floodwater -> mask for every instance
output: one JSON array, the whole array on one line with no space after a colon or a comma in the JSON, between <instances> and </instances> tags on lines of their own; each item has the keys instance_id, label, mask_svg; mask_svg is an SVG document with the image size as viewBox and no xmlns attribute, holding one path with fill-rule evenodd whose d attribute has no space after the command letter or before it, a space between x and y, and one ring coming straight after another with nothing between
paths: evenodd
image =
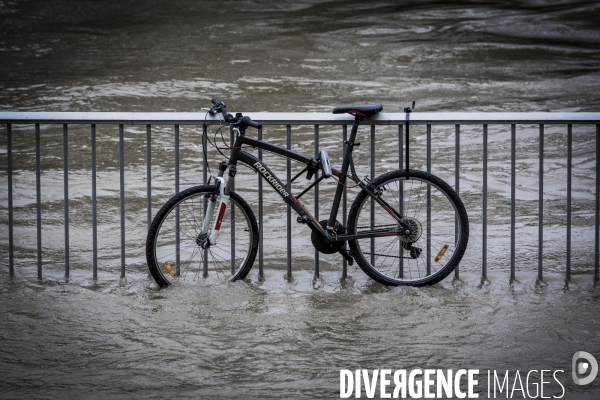
<instances>
[{"instance_id":1,"label":"floodwater","mask_svg":"<svg viewBox=\"0 0 600 400\"><path fill-rule=\"evenodd\" d=\"M595 127L573 126L573 184L572 283L565 285L567 126L546 126L544 146L544 282L537 283L539 135L537 126L517 127L517 281L509 284L510 240L510 126L489 126L488 281L482 282L482 142L481 127L462 126L460 192L471 220L471 235L458 282L448 279L431 288L388 288L371 281L358 267L348 267L349 278L342 282L340 257L320 255L321 278L313 279L314 253L306 227L293 224L293 280L285 280L285 211L272 191L265 193L265 281L258 280L256 264L247 281L231 283L214 276L160 290L147 277L144 251L146 228L145 127L125 127L127 278L120 281L120 236L118 188L118 132L115 126L97 126L98 166L99 278L91 280L91 146L89 126L69 126L70 279L64 279L62 127L41 126L43 280L37 280L35 208L35 150L32 126L13 126L15 221L15 278L8 278L6 126L0 127L0 306L2 322L0 326L0 398L340 398L339 369L480 369L478 394L487 397L486 371L562 370L557 375L569 399L600 399L600 379L585 387L573 384L570 359L579 349L600 357L597 287L592 284L594 263ZM328 112L336 105L381 102L387 112L398 112L416 99L418 111L600 111L600 3L585 1L447 2L273 1L206 2L112 1L0 1L0 111L198 111L216 97L226 101L230 111ZM159 125L152 130L153 212L174 193L173 127ZM201 128L181 126L181 189L201 183ZM454 185L455 127L433 127L432 172ZM397 128L387 127L376 130L376 176L398 166ZM235 187L257 211L257 177L243 168ZM425 169L425 128L413 127L411 141L412 166ZM319 144L339 163L341 129L321 127ZM313 150L313 126L293 128L293 149L310 154ZM355 158L359 175L369 174L369 129L360 131L361 151ZM265 139L284 146L285 128L265 128ZM328 211L333 183L321 184L321 216ZM278 157L264 157L278 175L285 176L285 167ZM561 396L561 388L554 380L543 396ZM220 160L217 150L208 152L213 171Z\"/></svg>"}]
</instances>

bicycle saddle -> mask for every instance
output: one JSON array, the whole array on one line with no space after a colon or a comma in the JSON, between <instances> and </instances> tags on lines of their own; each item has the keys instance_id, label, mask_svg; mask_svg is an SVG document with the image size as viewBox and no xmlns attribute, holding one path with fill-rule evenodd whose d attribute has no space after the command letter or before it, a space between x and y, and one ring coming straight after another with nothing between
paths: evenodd
<instances>
[{"instance_id":1,"label":"bicycle saddle","mask_svg":"<svg viewBox=\"0 0 600 400\"><path fill-rule=\"evenodd\" d=\"M382 104L367 104L369 105L349 106L345 106L337 107L331 112L334 114L348 113L355 116L364 117L370 117L377 114L383 110Z\"/></svg>"}]
</instances>

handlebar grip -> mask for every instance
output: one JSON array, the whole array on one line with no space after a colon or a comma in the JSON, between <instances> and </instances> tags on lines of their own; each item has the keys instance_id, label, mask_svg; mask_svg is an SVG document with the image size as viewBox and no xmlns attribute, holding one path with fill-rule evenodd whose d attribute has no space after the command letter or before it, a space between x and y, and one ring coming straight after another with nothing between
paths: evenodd
<instances>
[{"instance_id":1,"label":"handlebar grip","mask_svg":"<svg viewBox=\"0 0 600 400\"><path fill-rule=\"evenodd\" d=\"M211 101L213 105L217 106L219 103L223 103L215 98L214 97Z\"/></svg>"},{"instance_id":2,"label":"handlebar grip","mask_svg":"<svg viewBox=\"0 0 600 400\"><path fill-rule=\"evenodd\" d=\"M257 129L262 129L262 124L259 124L253 121L248 117L247 116L243 118L242 123L248 126L253 127Z\"/></svg>"}]
</instances>

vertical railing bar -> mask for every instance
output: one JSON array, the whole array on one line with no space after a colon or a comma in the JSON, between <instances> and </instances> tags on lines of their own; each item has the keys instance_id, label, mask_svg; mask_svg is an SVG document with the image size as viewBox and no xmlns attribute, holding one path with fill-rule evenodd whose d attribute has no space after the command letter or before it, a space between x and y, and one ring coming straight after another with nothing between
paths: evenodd
<instances>
[{"instance_id":1,"label":"vertical railing bar","mask_svg":"<svg viewBox=\"0 0 600 400\"><path fill-rule=\"evenodd\" d=\"M596 127L596 190L595 197L596 195L595 210L595 262L594 285L600 278L600 161L600 123Z\"/></svg>"},{"instance_id":2,"label":"vertical railing bar","mask_svg":"<svg viewBox=\"0 0 600 400\"><path fill-rule=\"evenodd\" d=\"M203 173L202 171L203 179L203 184L206 185L208 180L208 161L207 157L208 133L207 131L208 127L206 124L203 124L203 133L202 137L203 151L202 157L203 159ZM202 258L203 262L203 278L208 277L208 249L203 249L203 254ZM205 197L203 200L203 214L206 214L208 200Z\"/></svg>"},{"instance_id":3,"label":"vertical railing bar","mask_svg":"<svg viewBox=\"0 0 600 400\"><path fill-rule=\"evenodd\" d=\"M180 137L180 128L179 124L174 124L175 158L175 193L178 194L180 190L180 145L179 141ZM176 211L175 220L176 244L176 276L180 276L181 271L180 262L180 210L178 205Z\"/></svg>"},{"instance_id":4,"label":"vertical railing bar","mask_svg":"<svg viewBox=\"0 0 600 400\"><path fill-rule=\"evenodd\" d=\"M342 213L343 223L344 227L347 227L347 187L345 186L343 191L343 195L342 197L343 201L342 208ZM347 143L346 145L347 137L347 125L343 125L342 130L343 139L343 143L342 154L345 154ZM347 279L347 260L343 257L342 266L342 279ZM344 244L344 248L346 251L348 247L347 240Z\"/></svg>"},{"instance_id":5,"label":"vertical railing bar","mask_svg":"<svg viewBox=\"0 0 600 400\"><path fill-rule=\"evenodd\" d=\"M370 161L370 167L371 169L370 176L371 182L375 177L375 125L371 125L370 128ZM371 238L370 241L371 261L371 265L375 266L375 238ZM371 199L371 208L370 212L371 228L372 230L374 228L375 218L375 202Z\"/></svg>"},{"instance_id":6,"label":"vertical railing bar","mask_svg":"<svg viewBox=\"0 0 600 400\"><path fill-rule=\"evenodd\" d=\"M147 176L147 228L149 231L152 220L152 211L151 188L151 125L147 123L146 128L146 158L147 166L146 164ZM148 272L148 278L151 278L150 272Z\"/></svg>"},{"instance_id":7,"label":"vertical railing bar","mask_svg":"<svg viewBox=\"0 0 600 400\"><path fill-rule=\"evenodd\" d=\"M149 230L151 224L152 218L152 212L151 207L152 209L151 192L151 125L147 123L146 128L147 132L146 148L147 152L146 156L147 166L147 225Z\"/></svg>"},{"instance_id":8,"label":"vertical railing bar","mask_svg":"<svg viewBox=\"0 0 600 400\"><path fill-rule=\"evenodd\" d=\"M13 221L13 176L12 153L12 128L11 124L7 124L7 139L8 185L8 194L9 232L9 276L12 277L14 276L14 244Z\"/></svg>"},{"instance_id":9,"label":"vertical railing bar","mask_svg":"<svg viewBox=\"0 0 600 400\"><path fill-rule=\"evenodd\" d=\"M483 123L483 191L482 206L483 210L482 227L482 279L487 281L487 197L488 189L487 191L488 184L487 180L488 158L488 125Z\"/></svg>"},{"instance_id":10,"label":"vertical railing bar","mask_svg":"<svg viewBox=\"0 0 600 400\"><path fill-rule=\"evenodd\" d=\"M230 202L231 234L230 232L231 242L231 256L230 254L231 262L231 272L233 276L235 273L236 242L235 241L235 207L233 202ZM230 145L233 149L235 138L235 133L233 127L230 126ZM231 188L232 192L234 189L235 181L233 181Z\"/></svg>"},{"instance_id":11,"label":"vertical railing bar","mask_svg":"<svg viewBox=\"0 0 600 400\"><path fill-rule=\"evenodd\" d=\"M398 124L398 148L399 160L398 162L399 170L403 170L403 125ZM401 280L404 276L404 250L401 243L399 243L399 267L398 276ZM404 212L403 209L403 195L404 181L399 179L399 214L402 216Z\"/></svg>"},{"instance_id":12,"label":"vertical railing bar","mask_svg":"<svg viewBox=\"0 0 600 400\"><path fill-rule=\"evenodd\" d=\"M319 125L314 125L314 151L315 159L317 159L319 155ZM319 188L317 184L314 188L314 200L315 202L314 215L317 221L319 220ZM314 249L315 255L314 270L315 270L314 274L315 278L318 278L320 274L319 256L319 252L316 248ZM318 178L318 172L313 176L316 181Z\"/></svg>"},{"instance_id":13,"label":"vertical railing bar","mask_svg":"<svg viewBox=\"0 0 600 400\"><path fill-rule=\"evenodd\" d=\"M510 283L514 282L515 278L515 263L516 253L515 232L516 216L515 218L516 210L516 203L515 199L516 195L516 124L511 124L511 240L511 259L510 266L511 270L510 275Z\"/></svg>"},{"instance_id":14,"label":"vertical railing bar","mask_svg":"<svg viewBox=\"0 0 600 400\"><path fill-rule=\"evenodd\" d=\"M64 184L64 213L65 235L65 278L69 278L70 273L69 258L69 199L68 176L68 128L67 124L63 124L63 162Z\"/></svg>"},{"instance_id":15,"label":"vertical railing bar","mask_svg":"<svg viewBox=\"0 0 600 400\"><path fill-rule=\"evenodd\" d=\"M292 275L291 250L292 243L291 228L291 208L289 204L287 207L287 279L291 281ZM291 178L291 159L287 157L287 188L290 194L292 193ZM286 127L286 148L291 151L291 125L287 124Z\"/></svg>"},{"instance_id":16,"label":"vertical railing bar","mask_svg":"<svg viewBox=\"0 0 600 400\"><path fill-rule=\"evenodd\" d=\"M455 124L455 190L458 196L460 193L460 181L459 177L460 163L460 124ZM458 238L458 216L455 216L455 245ZM455 269L454 279L458 280L460 277L459 268L458 264Z\"/></svg>"},{"instance_id":17,"label":"vertical railing bar","mask_svg":"<svg viewBox=\"0 0 600 400\"><path fill-rule=\"evenodd\" d=\"M263 244L264 240L263 231L263 184L261 175L257 174L258 178L258 202L259 224L259 277L261 280L264 279L264 271L263 267L264 263L263 252ZM258 140L263 140L263 133L262 128L258 130ZM258 158L262 163L262 150L260 147L258 150Z\"/></svg>"},{"instance_id":18,"label":"vertical railing bar","mask_svg":"<svg viewBox=\"0 0 600 400\"><path fill-rule=\"evenodd\" d=\"M124 128L123 124L119 124L119 146L120 156L119 154L120 162L120 208L121 230L121 278L125 278L125 208L124 171Z\"/></svg>"},{"instance_id":19,"label":"vertical railing bar","mask_svg":"<svg viewBox=\"0 0 600 400\"><path fill-rule=\"evenodd\" d=\"M538 224L538 282L543 282L543 225L544 221L543 214L544 207L543 205L544 195L543 191L544 187L543 181L544 175L544 125L540 123L539 128L539 187L538 192L539 198L538 205L539 209Z\"/></svg>"},{"instance_id":20,"label":"vertical railing bar","mask_svg":"<svg viewBox=\"0 0 600 400\"><path fill-rule=\"evenodd\" d=\"M36 199L37 233L37 265L38 279L42 279L42 250L41 207L41 165L40 142L40 125L35 123L35 135L36 157Z\"/></svg>"},{"instance_id":21,"label":"vertical railing bar","mask_svg":"<svg viewBox=\"0 0 600 400\"><path fill-rule=\"evenodd\" d=\"M203 169L203 184L205 185L207 184L208 176L208 165L207 154L203 151L207 151L207 138L208 134L207 129L208 129L207 125L203 125L202 127L203 131L202 138L203 153L202 155L203 163L202 161Z\"/></svg>"},{"instance_id":22,"label":"vertical railing bar","mask_svg":"<svg viewBox=\"0 0 600 400\"><path fill-rule=\"evenodd\" d=\"M570 282L571 278L571 227L572 217L571 213L572 199L572 124L568 124L567 129L567 216L566 255L566 282Z\"/></svg>"},{"instance_id":23,"label":"vertical railing bar","mask_svg":"<svg viewBox=\"0 0 600 400\"><path fill-rule=\"evenodd\" d=\"M98 268L97 259L97 200L96 196L97 192L96 179L96 125L91 123L91 136L92 158L92 221L93 261L93 280L97 279L97 266Z\"/></svg>"},{"instance_id":24,"label":"vertical railing bar","mask_svg":"<svg viewBox=\"0 0 600 400\"><path fill-rule=\"evenodd\" d=\"M431 186L429 183L427 186L427 202L426 200L427 208L427 235L426 242L427 266L426 264L427 271L427 275L431 275ZM426 163L427 173L431 174L431 124L427 124L426 152L427 154L426 159Z\"/></svg>"}]
</instances>

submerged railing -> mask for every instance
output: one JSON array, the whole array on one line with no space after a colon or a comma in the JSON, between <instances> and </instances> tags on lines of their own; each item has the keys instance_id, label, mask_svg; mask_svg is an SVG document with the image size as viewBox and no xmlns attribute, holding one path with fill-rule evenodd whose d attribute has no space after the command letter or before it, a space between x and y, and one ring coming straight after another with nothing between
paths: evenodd
<instances>
[{"instance_id":1,"label":"submerged railing","mask_svg":"<svg viewBox=\"0 0 600 400\"><path fill-rule=\"evenodd\" d=\"M482 279L487 279L488 243L488 125L511 125L510 146L511 161L510 184L511 211L510 221L510 279L515 281L516 261L516 140L517 125L539 125L539 177L538 264L537 279L543 281L544 195L544 132L547 125L567 125L567 130L566 251L565 281L571 280L572 231L572 161L573 124L595 126L596 131L595 184L595 201L594 282L599 281L600 229L600 169L598 163L600 156L600 113L536 112L529 113L408 113L382 113L360 124L370 125L371 157L371 177L375 177L375 126L383 125L398 126L399 169L404 167L404 143L406 120L412 125L426 126L427 135L427 172L431 172L431 125L453 126L455 135L454 188L460 193L460 167L461 125L476 125L482 127L483 144L482 231ZM93 279L97 278L98 264L98 237L96 179L96 126L100 124L117 125L119 132L121 261L120 277L125 277L125 228L124 125L146 125L147 222L149 227L152 219L152 163L151 148L152 125L174 125L175 167L175 192L179 192L179 126L184 125L202 126L217 119L213 117L205 118L205 113L110 113L94 112L88 113L50 112L0 112L0 124L6 124L7 140L8 213L8 263L10 276L14 276L13 165L13 140L12 125L33 125L35 130L37 259L38 278L42 278L42 227L41 210L40 125L62 125L63 133L64 208L65 276L69 277L69 154L69 124L90 125L92 164L92 207ZM319 152L319 127L327 125L342 126L343 136L346 141L347 125L352 125L353 117L326 113L244 113L263 125L277 125L286 127L286 147L291 148L291 126L306 125L314 127L315 157ZM258 177L258 213L260 237L258 264L260 277L263 275L263 219L262 180ZM287 277L292 275L291 210L288 205L287 218ZM315 250L315 276L319 276L319 253ZM291 161L287 159L287 181L289 186L291 179ZM347 203L344 194L342 215L346 219ZM315 205L319 202L319 191L315 187ZM203 181L207 182L207 169L203 168ZM346 277L346 263L344 259L342 275ZM455 277L460 276L458 267L455 271ZM259 139L263 135L259 129ZM316 217L320 218L316 207Z\"/></svg>"}]
</instances>

